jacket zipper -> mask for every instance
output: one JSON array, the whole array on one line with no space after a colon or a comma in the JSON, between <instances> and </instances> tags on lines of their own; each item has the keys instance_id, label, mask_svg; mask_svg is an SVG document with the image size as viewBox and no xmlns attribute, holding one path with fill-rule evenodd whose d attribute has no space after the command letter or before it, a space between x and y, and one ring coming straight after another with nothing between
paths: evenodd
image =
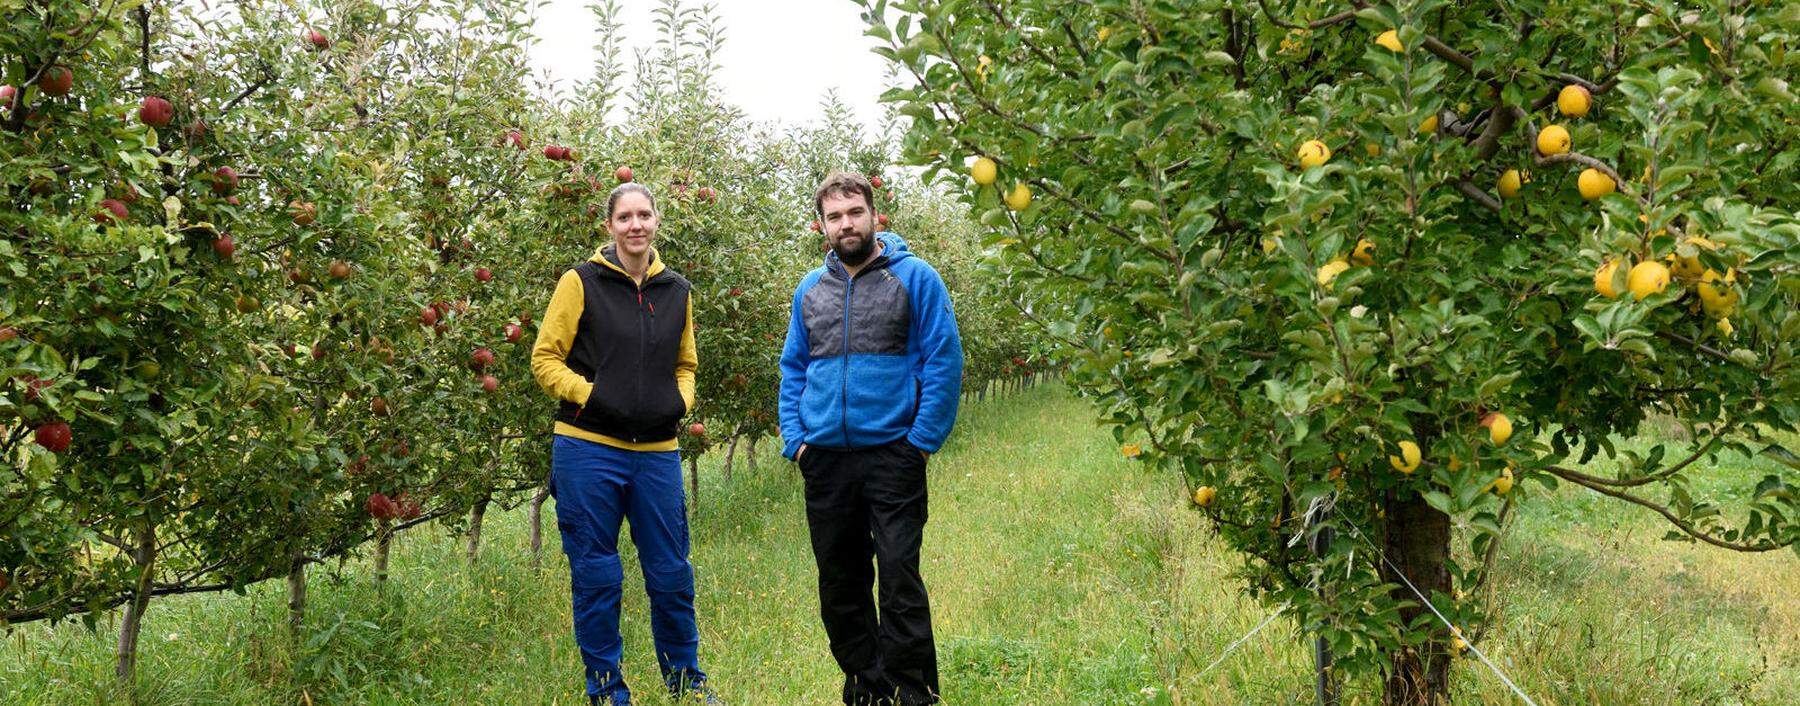
<instances>
[{"instance_id":1,"label":"jacket zipper","mask_svg":"<svg viewBox=\"0 0 1800 706\"><path fill-rule=\"evenodd\" d=\"M854 448L851 443L848 422L849 411L847 393L851 346L851 308L855 276L846 272L846 292L844 308L843 345L844 362L840 367L841 377L840 397L842 406L840 416L844 438L845 447Z\"/></svg>"}]
</instances>

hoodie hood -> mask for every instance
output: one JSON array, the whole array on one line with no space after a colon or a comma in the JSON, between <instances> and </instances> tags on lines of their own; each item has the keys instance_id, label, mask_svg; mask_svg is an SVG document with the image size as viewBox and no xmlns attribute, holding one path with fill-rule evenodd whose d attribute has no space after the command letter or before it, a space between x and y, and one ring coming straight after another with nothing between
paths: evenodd
<instances>
[{"instance_id":1,"label":"hoodie hood","mask_svg":"<svg viewBox=\"0 0 1800 706\"><path fill-rule=\"evenodd\" d=\"M885 231L878 231L875 236L881 247L879 255L871 259L869 266L890 266L900 260L913 257L904 239L896 233ZM826 270L840 273L844 272L843 266L835 251L828 249L824 258Z\"/></svg>"},{"instance_id":2,"label":"hoodie hood","mask_svg":"<svg viewBox=\"0 0 1800 706\"><path fill-rule=\"evenodd\" d=\"M595 263L599 264L629 279L630 275L624 267L616 252L616 245L612 243L607 243L598 247L589 260ZM649 263L644 276L646 281L663 271L666 267L654 246L649 246Z\"/></svg>"}]
</instances>

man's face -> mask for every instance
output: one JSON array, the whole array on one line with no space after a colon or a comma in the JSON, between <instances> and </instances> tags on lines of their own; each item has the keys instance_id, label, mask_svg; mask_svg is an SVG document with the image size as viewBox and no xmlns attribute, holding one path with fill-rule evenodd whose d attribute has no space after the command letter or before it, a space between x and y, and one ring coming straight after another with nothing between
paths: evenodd
<instances>
[{"instance_id":1,"label":"man's face","mask_svg":"<svg viewBox=\"0 0 1800 706\"><path fill-rule=\"evenodd\" d=\"M825 196L821 201L823 229L832 248L842 262L851 266L859 266L868 260L875 250L875 215L861 194L832 193Z\"/></svg>"}]
</instances>

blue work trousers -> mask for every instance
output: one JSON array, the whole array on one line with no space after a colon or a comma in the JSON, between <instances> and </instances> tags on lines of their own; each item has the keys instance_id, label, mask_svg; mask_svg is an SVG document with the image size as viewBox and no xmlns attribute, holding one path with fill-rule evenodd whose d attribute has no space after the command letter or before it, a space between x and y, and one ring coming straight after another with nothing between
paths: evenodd
<instances>
[{"instance_id":1,"label":"blue work trousers","mask_svg":"<svg viewBox=\"0 0 1800 706\"><path fill-rule=\"evenodd\" d=\"M563 548L570 564L574 633L583 658L588 695L622 706L630 703L630 693L619 667L622 654L622 641L619 630L623 569L617 549L622 520L629 520L649 600L651 630L665 687L680 692L703 684L707 676L699 669L694 574L688 557L690 545L679 451L639 452L560 435L553 440L552 485Z\"/></svg>"}]
</instances>

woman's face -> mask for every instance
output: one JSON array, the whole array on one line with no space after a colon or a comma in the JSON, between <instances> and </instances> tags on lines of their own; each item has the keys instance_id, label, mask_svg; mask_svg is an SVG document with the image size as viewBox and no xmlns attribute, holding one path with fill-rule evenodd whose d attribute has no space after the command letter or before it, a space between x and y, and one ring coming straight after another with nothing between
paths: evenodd
<instances>
[{"instance_id":1,"label":"woman's face","mask_svg":"<svg viewBox=\"0 0 1800 706\"><path fill-rule=\"evenodd\" d=\"M659 226L659 220L648 196L637 192L626 192L619 197L608 220L607 227L613 239L618 253L622 256L639 257L647 254Z\"/></svg>"}]
</instances>

